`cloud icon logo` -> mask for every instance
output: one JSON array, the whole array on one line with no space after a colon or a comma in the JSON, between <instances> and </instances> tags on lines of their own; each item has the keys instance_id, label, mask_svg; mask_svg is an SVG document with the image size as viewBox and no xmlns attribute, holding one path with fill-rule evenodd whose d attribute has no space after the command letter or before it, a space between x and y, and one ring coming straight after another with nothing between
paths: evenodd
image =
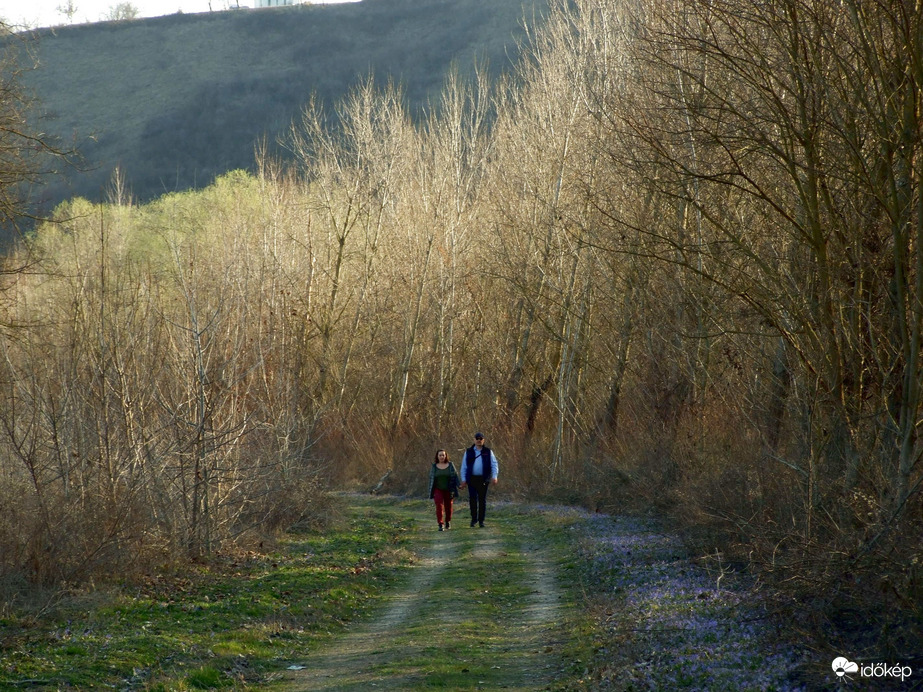
<instances>
[{"instance_id":1,"label":"cloud icon logo","mask_svg":"<svg viewBox=\"0 0 923 692\"><path fill-rule=\"evenodd\" d=\"M832 669L838 677L842 677L849 673L857 673L859 670L859 666L855 663L850 661L844 657L838 657L832 661Z\"/></svg>"}]
</instances>

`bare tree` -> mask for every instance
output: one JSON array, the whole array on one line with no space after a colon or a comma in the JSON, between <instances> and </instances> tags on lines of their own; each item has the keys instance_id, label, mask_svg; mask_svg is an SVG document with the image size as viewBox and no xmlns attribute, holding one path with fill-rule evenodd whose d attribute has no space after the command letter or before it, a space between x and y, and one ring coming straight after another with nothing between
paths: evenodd
<instances>
[{"instance_id":1,"label":"bare tree","mask_svg":"<svg viewBox=\"0 0 923 692\"><path fill-rule=\"evenodd\" d=\"M139 16L139 9L131 2L127 0L110 7L102 19L109 21L129 21L135 19Z\"/></svg>"},{"instance_id":2,"label":"bare tree","mask_svg":"<svg viewBox=\"0 0 923 692\"><path fill-rule=\"evenodd\" d=\"M67 1L56 8L56 12L65 17L67 23L72 24L78 10L77 6L73 0L65 0Z\"/></svg>"},{"instance_id":3,"label":"bare tree","mask_svg":"<svg viewBox=\"0 0 923 692\"><path fill-rule=\"evenodd\" d=\"M329 131L321 109L311 106L306 109L300 126L293 130L290 142L311 192L313 217L316 221L318 242L314 244L311 274L313 281L304 303L311 322L305 338L320 340L319 350L312 351L316 376L312 398L318 415L343 399L354 350L352 334L364 324L369 306L371 285L377 260L379 243L387 212L393 202L395 170L402 156L403 130L407 127L399 91L389 87L380 96L372 79L357 88L341 109L339 131ZM336 385L335 396L330 398L331 381ZM352 331L342 327L347 324L352 324Z\"/></svg>"}]
</instances>

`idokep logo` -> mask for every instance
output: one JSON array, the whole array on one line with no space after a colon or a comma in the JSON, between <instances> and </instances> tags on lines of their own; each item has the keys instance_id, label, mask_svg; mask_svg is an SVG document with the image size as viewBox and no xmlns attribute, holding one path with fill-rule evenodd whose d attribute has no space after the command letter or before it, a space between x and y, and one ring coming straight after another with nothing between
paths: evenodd
<instances>
[{"instance_id":1,"label":"idokep logo","mask_svg":"<svg viewBox=\"0 0 923 692\"><path fill-rule=\"evenodd\" d=\"M832 663L832 668L837 677L850 679L857 673L863 678L888 678L899 679L902 683L914 673L910 666L902 665L892 665L885 663L873 663L860 665L843 657L836 657Z\"/></svg>"},{"instance_id":2,"label":"idokep logo","mask_svg":"<svg viewBox=\"0 0 923 692\"><path fill-rule=\"evenodd\" d=\"M850 674L857 673L859 670L859 666L855 663L850 661L844 657L838 657L833 660L832 665L833 670L837 676L841 678Z\"/></svg>"}]
</instances>

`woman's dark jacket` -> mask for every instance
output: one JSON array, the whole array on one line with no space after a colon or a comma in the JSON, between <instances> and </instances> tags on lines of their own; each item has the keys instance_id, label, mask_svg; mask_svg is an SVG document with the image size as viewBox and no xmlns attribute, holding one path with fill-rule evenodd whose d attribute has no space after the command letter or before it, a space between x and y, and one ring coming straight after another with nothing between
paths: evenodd
<instances>
[{"instance_id":1,"label":"woman's dark jacket","mask_svg":"<svg viewBox=\"0 0 923 692\"><path fill-rule=\"evenodd\" d=\"M450 479L449 482L449 490L452 494L453 497L458 497L458 492L459 480L458 475L453 463L449 462ZM436 463L434 462L431 467L429 478L429 494L430 500L434 498L435 483Z\"/></svg>"}]
</instances>

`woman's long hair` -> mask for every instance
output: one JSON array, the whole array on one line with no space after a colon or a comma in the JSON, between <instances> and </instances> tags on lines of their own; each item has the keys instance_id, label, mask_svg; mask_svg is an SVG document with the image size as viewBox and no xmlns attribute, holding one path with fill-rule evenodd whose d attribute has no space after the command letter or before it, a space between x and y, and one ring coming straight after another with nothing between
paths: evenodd
<instances>
[{"instance_id":1,"label":"woman's long hair","mask_svg":"<svg viewBox=\"0 0 923 692\"><path fill-rule=\"evenodd\" d=\"M435 462L433 463L439 463L439 453L441 452L445 452L445 460L448 464L450 460L449 455L447 450L443 449L439 449L436 451L435 458Z\"/></svg>"}]
</instances>

